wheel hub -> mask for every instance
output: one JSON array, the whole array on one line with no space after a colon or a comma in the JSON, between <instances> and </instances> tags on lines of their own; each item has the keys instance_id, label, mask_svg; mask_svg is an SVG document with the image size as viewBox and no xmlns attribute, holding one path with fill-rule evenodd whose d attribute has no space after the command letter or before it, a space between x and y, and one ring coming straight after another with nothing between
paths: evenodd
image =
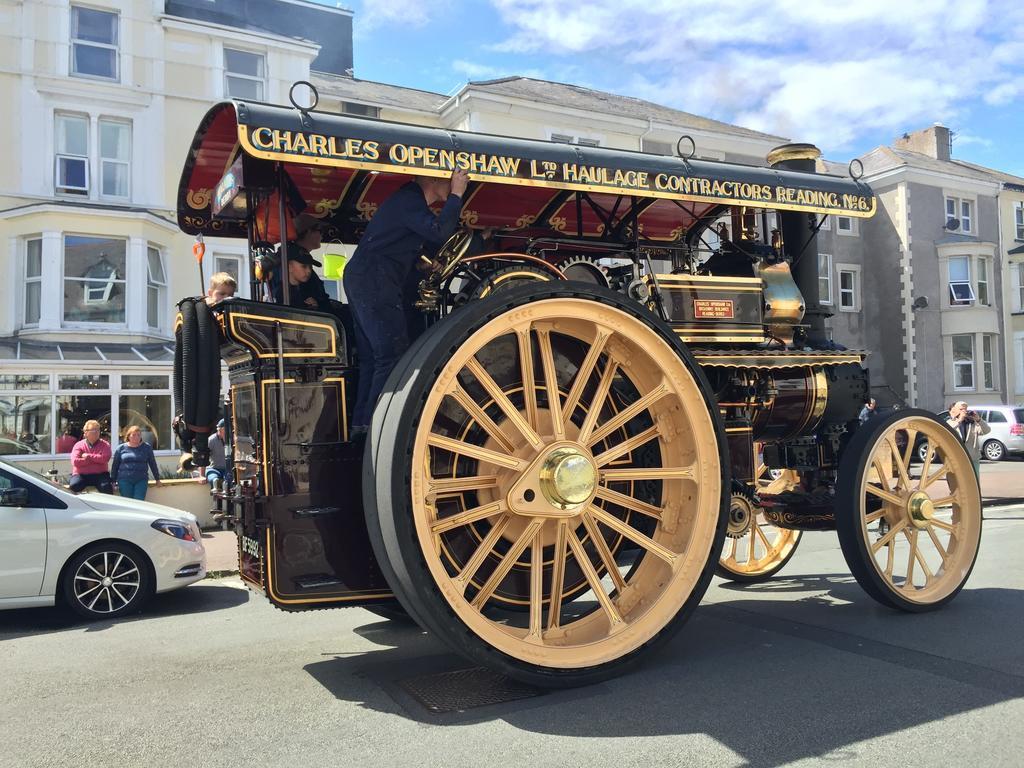
<instances>
[{"instance_id":1,"label":"wheel hub","mask_svg":"<svg viewBox=\"0 0 1024 768\"><path fill-rule=\"evenodd\" d=\"M916 527L922 529L927 527L934 516L934 505L930 497L924 492L919 491L910 495L907 502L907 510L912 524Z\"/></svg>"},{"instance_id":2,"label":"wheel hub","mask_svg":"<svg viewBox=\"0 0 1024 768\"><path fill-rule=\"evenodd\" d=\"M741 538L748 533L753 520L753 510L749 501L744 496L734 493L731 499L727 529L727 536L731 538Z\"/></svg>"},{"instance_id":3,"label":"wheel hub","mask_svg":"<svg viewBox=\"0 0 1024 768\"><path fill-rule=\"evenodd\" d=\"M598 484L598 471L591 453L581 445L567 441L550 446L540 454L520 476L512 488L508 496L509 507L518 514L533 517L564 518L571 517L579 513L593 497Z\"/></svg>"}]
</instances>

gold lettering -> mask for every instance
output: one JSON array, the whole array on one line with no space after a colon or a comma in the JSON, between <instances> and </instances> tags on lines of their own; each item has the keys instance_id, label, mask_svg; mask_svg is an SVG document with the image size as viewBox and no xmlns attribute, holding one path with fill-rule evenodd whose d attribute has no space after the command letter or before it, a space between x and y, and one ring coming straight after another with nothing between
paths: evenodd
<instances>
[{"instance_id":1,"label":"gold lettering","mask_svg":"<svg viewBox=\"0 0 1024 768\"><path fill-rule=\"evenodd\" d=\"M309 152L309 146L307 137L302 133L298 133L293 138L291 151L296 153L300 152L305 154Z\"/></svg>"},{"instance_id":2,"label":"gold lettering","mask_svg":"<svg viewBox=\"0 0 1024 768\"><path fill-rule=\"evenodd\" d=\"M404 144L393 144L389 151L389 157L392 162L398 164L408 164L409 150Z\"/></svg>"},{"instance_id":3,"label":"gold lettering","mask_svg":"<svg viewBox=\"0 0 1024 768\"><path fill-rule=\"evenodd\" d=\"M379 143L375 141L368 141L363 144L364 159L371 161L375 161L379 159Z\"/></svg>"},{"instance_id":4,"label":"gold lettering","mask_svg":"<svg viewBox=\"0 0 1024 768\"><path fill-rule=\"evenodd\" d=\"M455 152L452 150L441 150L439 154L438 165L442 168L448 170L454 169L455 165Z\"/></svg>"},{"instance_id":5,"label":"gold lettering","mask_svg":"<svg viewBox=\"0 0 1024 768\"><path fill-rule=\"evenodd\" d=\"M280 152L287 152L291 151L291 131L281 131L276 128L273 132L273 145L276 150Z\"/></svg>"},{"instance_id":6,"label":"gold lettering","mask_svg":"<svg viewBox=\"0 0 1024 768\"><path fill-rule=\"evenodd\" d=\"M309 138L310 148L311 152L320 156L323 156L327 154L326 147L327 139L324 135L314 134Z\"/></svg>"},{"instance_id":7,"label":"gold lettering","mask_svg":"<svg viewBox=\"0 0 1024 768\"><path fill-rule=\"evenodd\" d=\"M251 141L257 148L266 150L273 148L272 134L272 130L266 127L260 127L251 132Z\"/></svg>"}]
</instances>

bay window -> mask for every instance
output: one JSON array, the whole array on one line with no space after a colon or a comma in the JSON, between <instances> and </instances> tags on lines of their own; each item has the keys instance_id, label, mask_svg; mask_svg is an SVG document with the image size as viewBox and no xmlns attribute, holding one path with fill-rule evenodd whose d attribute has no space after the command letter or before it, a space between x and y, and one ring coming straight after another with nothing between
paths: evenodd
<instances>
[{"instance_id":1,"label":"bay window","mask_svg":"<svg viewBox=\"0 0 1024 768\"><path fill-rule=\"evenodd\" d=\"M953 385L955 390L974 390L975 383L974 334L960 334L951 336L952 344L953 372Z\"/></svg>"},{"instance_id":2,"label":"bay window","mask_svg":"<svg viewBox=\"0 0 1024 768\"><path fill-rule=\"evenodd\" d=\"M35 238L26 241L25 268L24 277L25 281L24 308L23 320L26 325L38 325L41 314L42 286L42 239Z\"/></svg>"},{"instance_id":3,"label":"bay window","mask_svg":"<svg viewBox=\"0 0 1024 768\"><path fill-rule=\"evenodd\" d=\"M64 240L64 298L63 317L66 322L111 323L125 323L125 297L126 241L122 239L71 235L65 235Z\"/></svg>"}]
</instances>

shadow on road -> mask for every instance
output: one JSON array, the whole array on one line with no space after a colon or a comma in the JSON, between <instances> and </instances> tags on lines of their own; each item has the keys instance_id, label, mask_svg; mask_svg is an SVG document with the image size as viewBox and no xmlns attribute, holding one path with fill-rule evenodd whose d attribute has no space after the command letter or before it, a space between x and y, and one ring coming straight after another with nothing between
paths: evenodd
<instances>
[{"instance_id":1,"label":"shadow on road","mask_svg":"<svg viewBox=\"0 0 1024 768\"><path fill-rule=\"evenodd\" d=\"M180 616L217 611L235 607L248 601L249 595L245 590L216 585L202 581L182 589L155 595L141 613L129 615L113 620L84 620L62 606L0 611L0 641L35 635L72 630L84 630L88 632L103 631L119 624L169 616Z\"/></svg>"},{"instance_id":2,"label":"shadow on road","mask_svg":"<svg viewBox=\"0 0 1024 768\"><path fill-rule=\"evenodd\" d=\"M912 615L887 610L867 598L848 574L781 578L749 587L724 586L738 598L703 605L688 626L662 650L628 675L588 688L543 693L532 698L437 717L394 692L403 679L438 669L464 670L473 664L445 654L437 641L415 628L377 622L359 632L387 647L370 653L330 659L306 666L306 671L337 698L425 723L454 726L501 720L526 731L559 736L606 738L687 735L710 737L732 750L750 766L773 766L810 757L840 760L858 757L861 742L1024 696L1024 591L1004 589L965 590L955 602L936 613ZM816 592L803 599L770 601L763 596L783 592ZM365 697L367 678L391 695Z\"/></svg>"}]
</instances>

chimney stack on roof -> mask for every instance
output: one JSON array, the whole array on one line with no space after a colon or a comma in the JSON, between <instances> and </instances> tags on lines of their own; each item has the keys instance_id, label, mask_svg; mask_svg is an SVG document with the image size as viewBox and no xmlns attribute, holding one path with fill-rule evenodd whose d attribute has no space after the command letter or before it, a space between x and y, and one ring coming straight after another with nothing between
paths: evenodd
<instances>
[{"instance_id":1,"label":"chimney stack on roof","mask_svg":"<svg viewBox=\"0 0 1024 768\"><path fill-rule=\"evenodd\" d=\"M947 161L951 160L951 131L940 123L936 123L932 127L910 133L905 133L896 139L893 144L894 148L920 153L938 160Z\"/></svg>"}]
</instances>

